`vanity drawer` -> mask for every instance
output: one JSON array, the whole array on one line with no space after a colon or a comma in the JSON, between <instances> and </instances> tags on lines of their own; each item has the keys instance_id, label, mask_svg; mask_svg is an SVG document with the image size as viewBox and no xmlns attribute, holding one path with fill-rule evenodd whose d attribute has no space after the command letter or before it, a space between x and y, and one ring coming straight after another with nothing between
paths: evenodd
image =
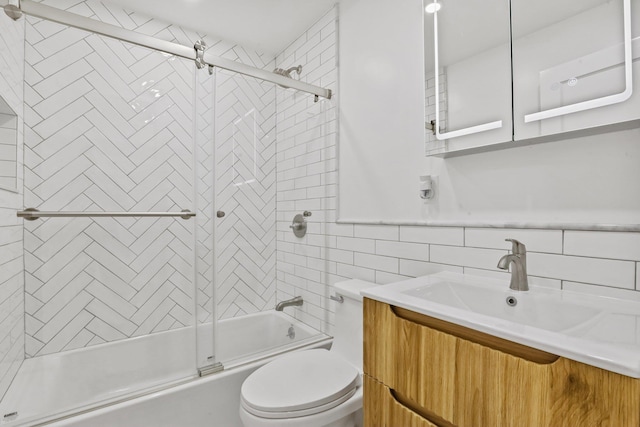
<instances>
[{"instance_id":1,"label":"vanity drawer","mask_svg":"<svg viewBox=\"0 0 640 427\"><path fill-rule=\"evenodd\" d=\"M442 427L432 423L397 400L392 391L383 384L366 375L364 377L365 390L364 399L364 425L368 427Z\"/></svg>"},{"instance_id":2,"label":"vanity drawer","mask_svg":"<svg viewBox=\"0 0 640 427\"><path fill-rule=\"evenodd\" d=\"M436 414L448 423L459 427L512 426L516 419L518 426L640 426L640 389L638 380L586 365L488 335L365 298L364 313L364 371L428 413Z\"/></svg>"}]
</instances>

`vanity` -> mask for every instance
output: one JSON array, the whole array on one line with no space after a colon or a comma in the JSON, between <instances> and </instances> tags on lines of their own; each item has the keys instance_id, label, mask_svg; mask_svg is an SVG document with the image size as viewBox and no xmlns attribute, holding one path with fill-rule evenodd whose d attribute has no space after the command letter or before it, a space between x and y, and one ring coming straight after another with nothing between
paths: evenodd
<instances>
[{"instance_id":1,"label":"vanity","mask_svg":"<svg viewBox=\"0 0 640 427\"><path fill-rule=\"evenodd\" d=\"M364 410L366 426L441 427L462 426L640 426L640 334L637 323L640 318L640 302L601 297L551 289L533 288L527 292L515 292L502 280L451 273L438 273L364 291Z\"/></svg>"}]
</instances>

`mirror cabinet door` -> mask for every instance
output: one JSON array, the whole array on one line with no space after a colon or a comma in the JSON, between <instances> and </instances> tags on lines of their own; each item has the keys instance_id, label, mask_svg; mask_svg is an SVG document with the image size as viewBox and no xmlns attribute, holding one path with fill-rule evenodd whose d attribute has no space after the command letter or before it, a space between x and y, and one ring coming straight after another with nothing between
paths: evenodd
<instances>
[{"instance_id":1,"label":"mirror cabinet door","mask_svg":"<svg viewBox=\"0 0 640 427\"><path fill-rule=\"evenodd\" d=\"M514 140L521 140L640 119L640 86L632 92L632 84L640 85L640 0L511 0L512 6L514 103Z\"/></svg>"},{"instance_id":2,"label":"mirror cabinet door","mask_svg":"<svg viewBox=\"0 0 640 427\"><path fill-rule=\"evenodd\" d=\"M486 0L482 2L475 0L442 0L438 1L424 0L426 117L425 135L427 155L444 155L463 150L512 141L511 54L509 0ZM439 131L436 135L430 128L432 121L438 121Z\"/></svg>"}]
</instances>

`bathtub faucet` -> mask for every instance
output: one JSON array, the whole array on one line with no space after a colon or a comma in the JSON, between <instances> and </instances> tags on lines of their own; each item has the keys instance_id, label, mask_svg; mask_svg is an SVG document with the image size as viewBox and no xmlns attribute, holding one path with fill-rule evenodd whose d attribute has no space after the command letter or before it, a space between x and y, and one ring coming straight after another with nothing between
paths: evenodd
<instances>
[{"instance_id":1,"label":"bathtub faucet","mask_svg":"<svg viewBox=\"0 0 640 427\"><path fill-rule=\"evenodd\" d=\"M275 310L278 311L283 311L284 307L295 306L301 306L303 303L303 299L301 296L297 296L291 299L279 302L276 306Z\"/></svg>"}]
</instances>

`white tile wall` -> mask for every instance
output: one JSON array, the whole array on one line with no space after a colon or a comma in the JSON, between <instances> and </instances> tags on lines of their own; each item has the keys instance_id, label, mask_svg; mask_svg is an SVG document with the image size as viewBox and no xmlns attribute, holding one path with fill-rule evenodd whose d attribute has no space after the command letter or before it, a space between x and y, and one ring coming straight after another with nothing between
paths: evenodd
<instances>
[{"instance_id":1,"label":"white tile wall","mask_svg":"<svg viewBox=\"0 0 640 427\"><path fill-rule=\"evenodd\" d=\"M0 95L18 116L17 130L18 173L17 180L19 192L16 193L0 189L0 363L0 399L4 395L24 359L25 326L23 285L24 281L24 267L22 221L15 216L16 210L22 209L23 197L23 166L23 124L24 115L23 102L24 94L22 87L24 68L24 35L25 27L24 20L14 21L8 18L4 13L0 13L0 77ZM15 170L13 163L10 169Z\"/></svg>"},{"instance_id":2,"label":"white tile wall","mask_svg":"<svg viewBox=\"0 0 640 427\"><path fill-rule=\"evenodd\" d=\"M215 165L216 209L226 212L225 218L216 220L218 271L216 281L219 319L232 317L261 311L275 307L276 281L276 160L275 156L276 90L273 84L225 71L217 71L216 78L215 134L216 148ZM273 59L266 58L237 46L225 56L257 67L271 70L276 66Z\"/></svg>"},{"instance_id":3,"label":"white tile wall","mask_svg":"<svg viewBox=\"0 0 640 427\"><path fill-rule=\"evenodd\" d=\"M358 269L368 271L365 267L359 267L358 263L368 263L362 256L355 260L353 249L366 245L373 254L373 243L354 238L354 226L335 224L336 140L337 95L331 100L324 100L314 103L312 96L278 88L277 100L277 141L276 145L277 181L277 301L300 295L304 296L305 304L294 312L297 317L320 330L326 330L330 320L329 291L330 275L347 267L350 275L356 276ZM336 10L332 9L281 53L276 57L276 66L284 69L303 64L301 80L337 91ZM306 210L311 211L307 235L303 238L296 238L289 228L294 215ZM337 248L337 239L341 240L342 247Z\"/></svg>"}]
</instances>

